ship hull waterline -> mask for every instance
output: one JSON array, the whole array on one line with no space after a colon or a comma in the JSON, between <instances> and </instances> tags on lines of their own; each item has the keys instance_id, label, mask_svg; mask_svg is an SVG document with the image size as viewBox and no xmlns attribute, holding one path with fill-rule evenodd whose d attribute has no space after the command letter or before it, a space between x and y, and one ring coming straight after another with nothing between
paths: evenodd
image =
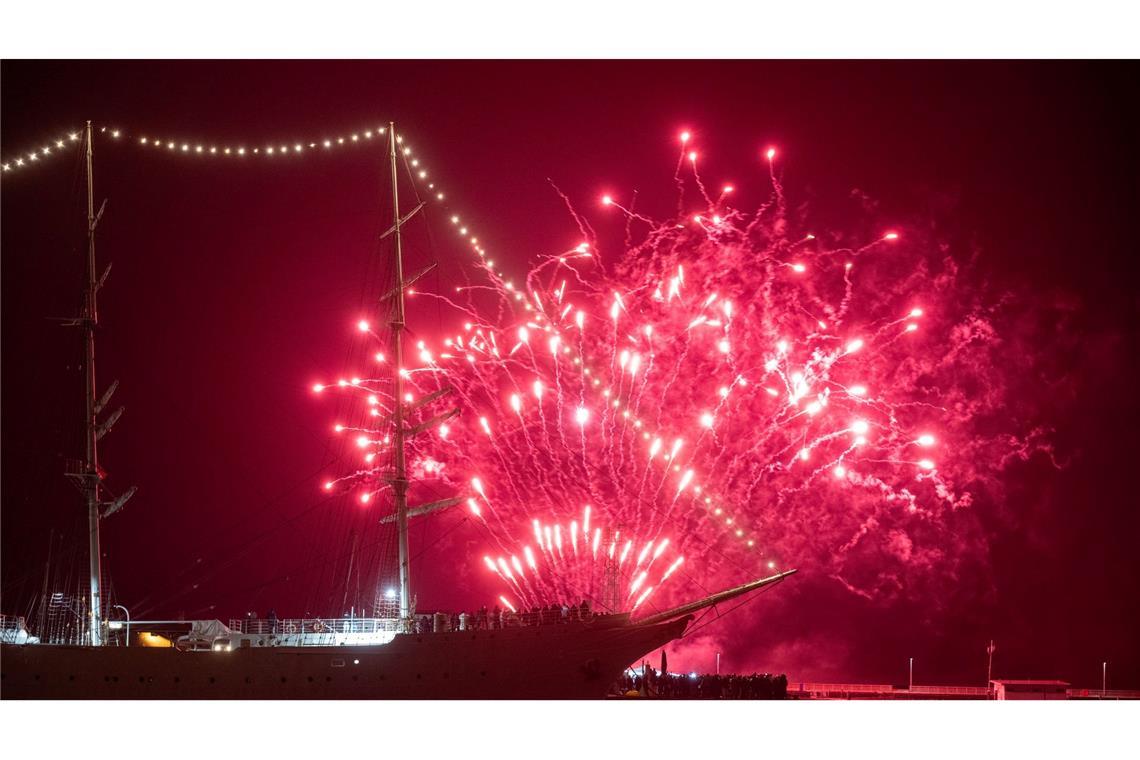
<instances>
[{"instance_id":1,"label":"ship hull waterline","mask_svg":"<svg viewBox=\"0 0 1140 760\"><path fill-rule=\"evenodd\" d=\"M692 617L651 625L596 626L585 622L501 629L401 635L382 646L270 647L218 652L180 652L170 648L39 645L3 645L0 654L0 699L601 699L626 668L650 652L681 636Z\"/></svg>"}]
</instances>

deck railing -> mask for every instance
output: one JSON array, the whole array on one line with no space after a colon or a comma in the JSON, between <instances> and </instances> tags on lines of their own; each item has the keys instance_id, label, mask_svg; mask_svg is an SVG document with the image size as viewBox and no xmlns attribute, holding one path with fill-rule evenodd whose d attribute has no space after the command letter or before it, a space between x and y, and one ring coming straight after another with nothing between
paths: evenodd
<instances>
[{"instance_id":1,"label":"deck railing","mask_svg":"<svg viewBox=\"0 0 1140 760\"><path fill-rule=\"evenodd\" d=\"M498 618L493 615L482 616L471 613L456 614L448 613L431 614L421 613L414 617L414 631L419 633L467 630L488 630L579 622L600 622L619 619L615 616L591 612L580 614L577 609L564 618L552 612L537 613L529 612L505 614ZM235 632L252 635L279 635L309 633L333 634L395 632L401 631L399 618L321 618L279 619L242 618L229 620L229 628Z\"/></svg>"},{"instance_id":2,"label":"deck railing","mask_svg":"<svg viewBox=\"0 0 1140 760\"><path fill-rule=\"evenodd\" d=\"M10 630L17 631L26 627L24 616L17 616L0 614L0 630Z\"/></svg>"},{"instance_id":3,"label":"deck railing","mask_svg":"<svg viewBox=\"0 0 1140 760\"><path fill-rule=\"evenodd\" d=\"M900 689L897 691L904 692L908 692L912 694L932 694L954 696L987 697L991 695L991 690L986 687L964 686L921 686L915 685L908 690Z\"/></svg>"},{"instance_id":4,"label":"deck railing","mask_svg":"<svg viewBox=\"0 0 1140 760\"><path fill-rule=\"evenodd\" d=\"M301 619L230 619L229 628L236 632L253 635L335 634L361 634L398 631L399 620L391 618L303 618Z\"/></svg>"}]
</instances>

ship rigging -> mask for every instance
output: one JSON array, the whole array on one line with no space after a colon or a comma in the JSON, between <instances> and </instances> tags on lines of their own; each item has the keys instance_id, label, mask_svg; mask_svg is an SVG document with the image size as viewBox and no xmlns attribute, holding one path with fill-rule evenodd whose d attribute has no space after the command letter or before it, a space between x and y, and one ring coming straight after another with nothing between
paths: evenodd
<instances>
[{"instance_id":1,"label":"ship rigging","mask_svg":"<svg viewBox=\"0 0 1140 760\"><path fill-rule=\"evenodd\" d=\"M424 273L405 279L402 228L424 205L400 215L396 124L387 124L388 161L391 178L392 226L380 237L391 238L393 281L380 303L390 309L391 364L391 467L385 479L392 488L394 511L380 522L396 524L398 550L398 609L394 617L332 619L238 620L227 626L216 620L137 620L128 624L145 646L109 646L101 582L100 521L120 510L136 489L111 497L98 458L98 443L122 414L122 408L98 421L119 383L97 396L95 367L96 297L110 270L96 277L95 234L105 206L95 211L93 173L93 129L88 121L84 134L87 199L87 276L83 315L70 323L85 330L85 459L67 471L83 493L89 515L87 640L79 645L51 645L5 637L3 657L5 696L60 698L487 698L600 697L630 663L684 634L696 612L778 583L796 571L781 572L633 621L630 612L593 613L587 610L557 619L504 617L488 626L453 625L438 613L426 627L417 613L408 545L409 519L458 504L462 497L452 496L409 508L408 440L459 413L456 407L417 422L412 415L451 392L446 386L413 402L405 397L405 289Z\"/></svg>"}]
</instances>

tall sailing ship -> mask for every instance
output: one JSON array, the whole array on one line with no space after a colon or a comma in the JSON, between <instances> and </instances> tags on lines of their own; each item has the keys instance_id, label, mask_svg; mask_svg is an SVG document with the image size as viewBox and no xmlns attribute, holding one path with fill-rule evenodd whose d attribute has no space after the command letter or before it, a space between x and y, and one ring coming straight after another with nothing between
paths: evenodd
<instances>
[{"instance_id":1,"label":"tall sailing ship","mask_svg":"<svg viewBox=\"0 0 1140 760\"><path fill-rule=\"evenodd\" d=\"M360 698L598 698L604 696L625 669L648 653L683 636L697 612L783 580L796 570L778 573L636 620L627 612L581 608L558 613L514 615L491 621L416 612L408 544L408 520L460 501L456 497L409 509L406 452L407 439L432 422L411 424L412 406L404 403L402 374L405 324L405 280L401 229L420 207L400 216L395 124L388 124L388 152L391 174L393 281L386 297L391 307L392 466L388 478L393 494L398 553L398 584L374 610L375 617L213 620L134 621L108 621L102 592L100 522L123 506L135 489L114 497L107 492L98 458L98 444L123 410L98 421L116 386L99 396L95 372L96 296L107 274L96 275L95 232L103 210L95 210L92 173L93 135L89 121L84 134L87 192L87 285L83 314L72 323L85 332L86 456L66 472L84 494L89 524L89 580L85 599L53 599L51 609L65 607L85 623L73 636L31 635L22 618L5 617L0 629L0 697L12 699L149 698L205 699Z\"/></svg>"}]
</instances>

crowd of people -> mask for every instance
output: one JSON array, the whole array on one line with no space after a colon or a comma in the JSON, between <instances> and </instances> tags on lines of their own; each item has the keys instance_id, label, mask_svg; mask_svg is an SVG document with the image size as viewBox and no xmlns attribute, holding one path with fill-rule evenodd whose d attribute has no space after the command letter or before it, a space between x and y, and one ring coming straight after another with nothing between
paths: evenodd
<instances>
[{"instance_id":1,"label":"crowd of people","mask_svg":"<svg viewBox=\"0 0 1140 760\"><path fill-rule=\"evenodd\" d=\"M516 627L557 624L592 620L602 615L592 609L588 601L584 600L578 604L556 603L517 611L503 608L497 605L489 610L485 605L473 613L456 613L416 616L417 633L469 630L492 630Z\"/></svg>"},{"instance_id":2,"label":"crowd of people","mask_svg":"<svg viewBox=\"0 0 1140 760\"><path fill-rule=\"evenodd\" d=\"M641 696L686 699L786 699L788 678L784 675L761 674L739 675L660 673L651 668L644 668L644 676L636 671L627 671L615 686L613 692L615 696Z\"/></svg>"}]
</instances>

